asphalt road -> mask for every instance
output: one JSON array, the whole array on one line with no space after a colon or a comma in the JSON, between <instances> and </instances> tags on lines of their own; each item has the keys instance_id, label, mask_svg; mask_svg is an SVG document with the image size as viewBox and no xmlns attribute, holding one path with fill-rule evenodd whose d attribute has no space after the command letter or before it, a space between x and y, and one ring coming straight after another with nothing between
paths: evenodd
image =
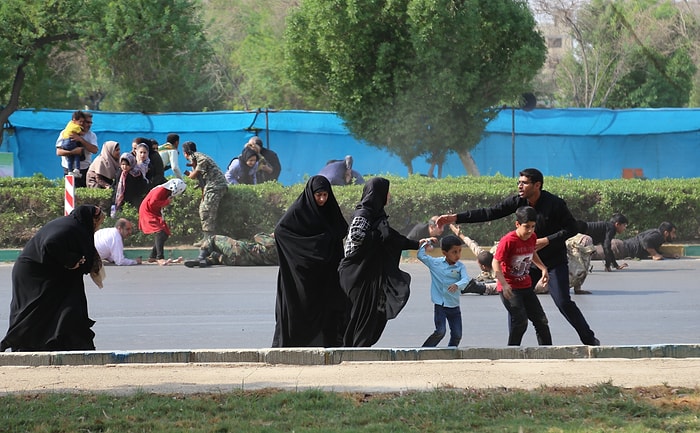
<instances>
[{"instance_id":1,"label":"asphalt road","mask_svg":"<svg viewBox=\"0 0 700 433\"><path fill-rule=\"evenodd\" d=\"M96 349L109 351L130 350L266 348L270 346L274 327L274 311L277 267L216 267L205 269L190 269L180 265L166 266L142 265L127 267L108 266L104 289L99 289L86 277L90 317L98 322L94 325ZM653 261L629 261L630 268L610 273L603 272L601 262L594 263L595 269L589 276L583 288L593 291L593 295L572 295L603 345L697 344L700 340L700 320L697 313L700 308L700 259ZM433 330L428 271L421 263L414 262L401 265L413 278L411 299L397 318L389 322L383 335L375 347L418 347ZM461 346L482 347L502 347L507 341L506 312L498 296L463 295L461 299L464 333ZM580 343L573 329L556 309L549 295L541 295L540 299L548 315L555 345L574 345ZM11 296L11 263L1 263L0 272L0 333L5 334ZM523 346L536 346L534 331L530 326L523 340ZM477 275L476 262L464 261L471 275ZM447 345L447 336L440 345Z\"/></svg>"}]
</instances>

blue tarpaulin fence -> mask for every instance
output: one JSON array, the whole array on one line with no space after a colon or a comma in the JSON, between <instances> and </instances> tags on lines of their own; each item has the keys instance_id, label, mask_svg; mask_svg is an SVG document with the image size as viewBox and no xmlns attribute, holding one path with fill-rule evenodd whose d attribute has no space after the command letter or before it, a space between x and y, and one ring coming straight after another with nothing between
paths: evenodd
<instances>
[{"instance_id":1,"label":"blue tarpaulin fence","mask_svg":"<svg viewBox=\"0 0 700 433\"><path fill-rule=\"evenodd\" d=\"M643 174L646 178L686 178L700 176L700 109L646 109L624 110L592 109L536 109L532 111L504 110L488 126L481 141L471 152L481 175L512 175L513 168L538 167L545 175L605 179L620 178L625 173ZM396 156L353 138L336 113L326 112L260 110L260 113L236 111L197 113L169 113L157 114L94 112L93 130L97 135L100 146L106 140L116 140L126 148L136 136L146 136L164 143L167 133L179 133L182 141L196 141L199 150L210 155L224 169L252 134L248 128L256 128L265 145L277 153L282 164L281 183L287 185L304 181L306 177L317 173L328 160L353 155L356 169L362 173L406 175L407 169ZM16 111L10 118L11 129L5 130L0 152L12 152L14 176L23 177L41 173L50 178L58 178L63 174L55 152L55 139L73 113L67 110L26 110ZM443 176L463 176L466 172L458 156L451 153L443 167ZM422 156L413 162L415 173L426 173L430 164ZM181 155L181 167L186 162Z\"/></svg>"}]
</instances>

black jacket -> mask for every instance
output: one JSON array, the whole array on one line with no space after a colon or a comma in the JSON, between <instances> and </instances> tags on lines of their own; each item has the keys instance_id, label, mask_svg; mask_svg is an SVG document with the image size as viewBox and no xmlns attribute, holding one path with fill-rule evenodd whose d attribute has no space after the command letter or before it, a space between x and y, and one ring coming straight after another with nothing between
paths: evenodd
<instances>
[{"instance_id":1,"label":"black jacket","mask_svg":"<svg viewBox=\"0 0 700 433\"><path fill-rule=\"evenodd\" d=\"M576 221L570 212L564 200L542 189L539 199L534 207L538 214L536 223L535 232L538 238L548 237L550 244L537 252L540 258L548 268L567 262L567 253L565 240L577 234ZM515 195L504 200L493 207L470 210L457 214L457 223L473 223L489 221L505 217L512 214L520 207L529 205L527 200Z\"/></svg>"}]
</instances>

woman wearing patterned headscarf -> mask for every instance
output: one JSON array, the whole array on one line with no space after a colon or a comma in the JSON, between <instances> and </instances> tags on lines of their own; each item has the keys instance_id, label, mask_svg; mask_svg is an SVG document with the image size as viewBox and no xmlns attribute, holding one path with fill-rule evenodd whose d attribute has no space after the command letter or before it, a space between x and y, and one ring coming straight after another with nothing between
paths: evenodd
<instances>
[{"instance_id":1,"label":"woman wearing patterned headscarf","mask_svg":"<svg viewBox=\"0 0 700 433\"><path fill-rule=\"evenodd\" d=\"M83 275L94 272L100 261L94 246L94 233L104 221L104 214L99 207L88 205L78 206L69 216L60 217L45 224L28 242L17 259L12 271L12 299L10 309L10 324L6 335L0 344L0 350L26 351L94 350L94 333L91 329L95 322L89 318Z\"/></svg>"},{"instance_id":2,"label":"woman wearing patterned headscarf","mask_svg":"<svg viewBox=\"0 0 700 433\"><path fill-rule=\"evenodd\" d=\"M345 255L339 266L340 283L349 300L349 322L344 335L344 346L353 347L370 347L379 340L388 320L396 317L408 300L410 292L410 275L400 270L398 266L403 250L417 250L419 246L418 241L408 239L389 226L388 217L384 209L389 200L389 179L376 177L369 180L364 186L361 200L354 212L345 245Z\"/></svg>"},{"instance_id":3,"label":"woman wearing patterned headscarf","mask_svg":"<svg viewBox=\"0 0 700 433\"><path fill-rule=\"evenodd\" d=\"M148 191L148 184L145 175L145 167L141 164L137 163L136 157L131 153L126 152L121 155L120 160L120 169L117 179L117 184L115 189L114 204L116 210L120 211L124 203L130 203L134 208L138 209L143 199Z\"/></svg>"},{"instance_id":4,"label":"woman wearing patterned headscarf","mask_svg":"<svg viewBox=\"0 0 700 433\"><path fill-rule=\"evenodd\" d=\"M279 267L275 313L276 321L272 347L331 347L341 345L345 324L346 299L340 288L337 269L342 255L342 242L348 227L328 181L324 176L313 176L308 180L304 190L279 221L274 233L279 259Z\"/></svg>"}]
</instances>

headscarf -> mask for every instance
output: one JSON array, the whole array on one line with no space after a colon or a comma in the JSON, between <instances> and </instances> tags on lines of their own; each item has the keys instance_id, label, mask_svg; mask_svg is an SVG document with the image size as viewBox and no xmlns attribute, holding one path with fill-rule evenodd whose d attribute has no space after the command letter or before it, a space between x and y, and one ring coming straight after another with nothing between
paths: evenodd
<instances>
[{"instance_id":1,"label":"headscarf","mask_svg":"<svg viewBox=\"0 0 700 433\"><path fill-rule=\"evenodd\" d=\"M120 177L118 181L116 194L115 201L115 205L120 208L124 200L124 196L126 185L126 179L128 174L134 177L144 176L145 179L145 173L142 173L141 168L136 162L136 158L133 154L129 152L124 152L120 157L120 161L125 160L129 163L130 169L127 171L122 170Z\"/></svg>"},{"instance_id":2,"label":"headscarf","mask_svg":"<svg viewBox=\"0 0 700 433\"><path fill-rule=\"evenodd\" d=\"M254 150L246 146L244 147L240 156L239 157L239 161L240 174L237 179L239 183L244 184L253 184L255 179L256 184L258 180L254 177L258 168L258 164L260 159L260 155ZM246 163L248 159L254 156L256 157L256 163L253 167L249 167Z\"/></svg>"},{"instance_id":3,"label":"headscarf","mask_svg":"<svg viewBox=\"0 0 700 433\"><path fill-rule=\"evenodd\" d=\"M114 158L113 153L116 147L120 144L115 141L105 141L99 155L94 159L90 167L90 170L108 179L114 180L119 167L119 160Z\"/></svg>"},{"instance_id":4,"label":"headscarf","mask_svg":"<svg viewBox=\"0 0 700 433\"><path fill-rule=\"evenodd\" d=\"M356 207L353 217L358 216L362 216L372 223L378 219L383 219L388 218L383 207L386 205L389 191L390 180L380 177L373 177L364 186L361 201Z\"/></svg>"},{"instance_id":5,"label":"headscarf","mask_svg":"<svg viewBox=\"0 0 700 433\"><path fill-rule=\"evenodd\" d=\"M323 176L317 175L310 177L303 191L278 223L279 226L292 232L304 236L316 235L319 231L327 231L332 233L336 239L341 239L347 234L348 226L332 190L330 182ZM314 193L325 190L328 194L328 198L324 206L318 206L315 200Z\"/></svg>"},{"instance_id":6,"label":"headscarf","mask_svg":"<svg viewBox=\"0 0 700 433\"><path fill-rule=\"evenodd\" d=\"M136 147L135 151L138 151L142 147L146 148L146 153L147 157L143 162L139 162L135 157L136 165L131 166L132 170L138 170L145 180L148 181L147 174L150 163L150 157L147 155L150 155L151 149L147 143L141 142Z\"/></svg>"},{"instance_id":7,"label":"headscarf","mask_svg":"<svg viewBox=\"0 0 700 433\"><path fill-rule=\"evenodd\" d=\"M101 214L102 210L98 206L90 205L80 205L70 212L70 216L77 220L89 233L94 233L95 229L95 219Z\"/></svg>"},{"instance_id":8,"label":"headscarf","mask_svg":"<svg viewBox=\"0 0 700 433\"><path fill-rule=\"evenodd\" d=\"M89 272L96 271L101 265L101 260L94 246L95 221L102 212L100 207L92 205L80 205L73 210L69 216L73 218L86 230L87 234L84 238L88 244L86 247L88 250L92 250L92 254L85 254L85 263L81 267Z\"/></svg>"},{"instance_id":9,"label":"headscarf","mask_svg":"<svg viewBox=\"0 0 700 433\"><path fill-rule=\"evenodd\" d=\"M241 154L240 159L243 164L247 166L246 162L249 159L253 156L256 156L256 161L259 161L260 157L260 155L257 151L246 146L247 147L244 147Z\"/></svg>"}]
</instances>

